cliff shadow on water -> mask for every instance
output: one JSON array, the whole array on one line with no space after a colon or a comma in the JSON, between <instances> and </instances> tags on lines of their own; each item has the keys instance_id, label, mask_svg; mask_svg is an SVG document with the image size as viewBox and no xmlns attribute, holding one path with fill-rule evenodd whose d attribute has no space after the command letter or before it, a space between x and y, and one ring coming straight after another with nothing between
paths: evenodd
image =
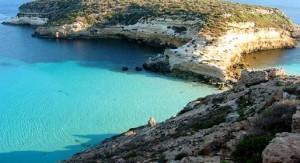
<instances>
[{"instance_id":1,"label":"cliff shadow on water","mask_svg":"<svg viewBox=\"0 0 300 163\"><path fill-rule=\"evenodd\" d=\"M64 159L66 159L71 156L75 153L81 151L82 151L93 146L98 143L100 143L106 139L114 136L117 134L102 134L100 135L73 135L74 137L74 145L67 146L63 149L65 150L47 151L13 151L5 153L0 153L0 162L3 163L34 163L38 163L42 162L47 163L51 163ZM85 141L82 140L87 140Z\"/></svg>"},{"instance_id":2,"label":"cliff shadow on water","mask_svg":"<svg viewBox=\"0 0 300 163\"><path fill-rule=\"evenodd\" d=\"M43 39L31 37L33 30L31 27L23 27L0 25L0 34L4 36L0 48L2 52L0 56L8 58L12 60L20 61L26 64L39 64L73 62L79 66L89 68L95 68L106 69L112 71L121 72L122 67L128 67L130 71L128 74L136 74L135 67L141 67L148 58L156 55L164 50L162 47L157 47L147 46L143 44L138 44L127 40L113 39L102 39L98 40L92 39L65 39L61 40L55 39ZM15 63L5 62L5 65L15 65ZM150 73L137 72L140 74L150 75Z\"/></svg>"}]
</instances>

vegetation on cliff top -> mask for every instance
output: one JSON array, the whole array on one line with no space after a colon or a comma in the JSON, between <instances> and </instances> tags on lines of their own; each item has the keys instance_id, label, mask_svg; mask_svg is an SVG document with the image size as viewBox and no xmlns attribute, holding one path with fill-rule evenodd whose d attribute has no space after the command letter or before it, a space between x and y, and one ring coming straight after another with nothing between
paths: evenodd
<instances>
[{"instance_id":1,"label":"vegetation on cliff top","mask_svg":"<svg viewBox=\"0 0 300 163\"><path fill-rule=\"evenodd\" d=\"M230 23L250 22L254 22L257 27L279 28L288 29L292 27L291 21L279 11L279 10L265 7L245 5L221 0L190 0L188 1L174 0L96 0L38 0L25 4L20 7L20 13L39 13L45 17L51 18L48 25L61 25L71 23L77 20L84 21L90 24L100 26L107 25L124 24L122 25L134 24L141 19L146 18L166 18L166 17L174 19L179 18L185 20L195 20L200 19L205 21L203 25L200 21L197 25L201 25L203 34L216 35L220 34L228 28Z\"/></svg>"}]
</instances>

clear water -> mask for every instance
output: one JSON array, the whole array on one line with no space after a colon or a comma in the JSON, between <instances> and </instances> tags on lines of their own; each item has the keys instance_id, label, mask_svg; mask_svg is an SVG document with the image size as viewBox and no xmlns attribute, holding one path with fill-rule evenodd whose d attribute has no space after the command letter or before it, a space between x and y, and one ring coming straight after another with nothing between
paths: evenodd
<instances>
[{"instance_id":1,"label":"clear water","mask_svg":"<svg viewBox=\"0 0 300 163\"><path fill-rule=\"evenodd\" d=\"M159 50L148 48L131 43L113 40L89 41L80 40L74 41L60 41L31 38L32 29L25 27L6 26L0 25L0 163L53 162L64 159L95 144L108 137L125 131L129 128L145 124L150 116L154 116L159 122L174 115L190 101L218 91L207 85L191 83L144 72L134 72L134 66L141 66L145 59L159 52ZM0 1L0 19L5 19L16 14L17 5L22 2ZM129 66L131 71L125 73L120 71L122 66Z\"/></svg>"},{"instance_id":2,"label":"clear water","mask_svg":"<svg viewBox=\"0 0 300 163\"><path fill-rule=\"evenodd\" d=\"M150 116L154 116L158 121L162 121L178 112L188 102L198 97L217 92L214 88L206 85L190 83L145 72L134 72L133 67L141 65L146 58L156 54L160 50L153 49L122 41L111 40L93 41L78 40L74 41L62 41L38 39L31 37L32 28L24 27L4 26L0 24L0 162L16 162L20 163L35 162L53 162L64 159L99 142L103 139L122 132L132 127L145 124ZM253 66L264 66L268 65L284 67L289 73L300 74L300 49L272 51L264 52L270 55L265 59L260 59L260 63L254 60ZM276 6L283 9L299 23L299 0L292 0L284 6L272 0L261 0L256 3ZM27 0L0 0L0 20L16 15L17 6ZM125 73L120 71L121 66L129 66L132 71Z\"/></svg>"}]
</instances>

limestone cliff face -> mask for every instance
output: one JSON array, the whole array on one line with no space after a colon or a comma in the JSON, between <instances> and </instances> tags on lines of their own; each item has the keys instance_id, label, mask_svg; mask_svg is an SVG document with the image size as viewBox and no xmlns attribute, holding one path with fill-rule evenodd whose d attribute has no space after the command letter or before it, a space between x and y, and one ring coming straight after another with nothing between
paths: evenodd
<instances>
[{"instance_id":1,"label":"limestone cliff face","mask_svg":"<svg viewBox=\"0 0 300 163\"><path fill-rule=\"evenodd\" d=\"M197 38L190 41L186 44L175 49L169 49L164 54L169 56L169 62L171 70L176 69L183 71L191 71L197 74L202 74L206 76L210 76L224 81L231 79L238 76L238 72L231 68L234 65L239 64L241 60L242 54L247 53L263 50L282 48L291 48L296 46L297 42L292 38L290 33L286 31L272 28L263 28L248 27L244 28L235 28L230 30L225 34L217 38L212 43L208 43L202 38Z\"/></svg>"},{"instance_id":2,"label":"limestone cliff face","mask_svg":"<svg viewBox=\"0 0 300 163\"><path fill-rule=\"evenodd\" d=\"M186 21L182 21L182 19L160 18L156 18L154 19L144 19L140 20L136 23L131 25L124 25L120 24L116 25L100 26L100 27L88 25L79 19L71 24L64 25L57 27L41 27L37 28L36 33L38 36L47 37L70 38L76 38L80 37L93 38L125 38L135 40L139 40L143 42L156 44L161 46L165 45L176 46L180 46L192 39L199 30L195 24L198 24L202 22L201 20Z\"/></svg>"},{"instance_id":3,"label":"limestone cliff face","mask_svg":"<svg viewBox=\"0 0 300 163\"><path fill-rule=\"evenodd\" d=\"M213 79L219 81L234 81L239 75L239 66L242 54L262 50L281 48L290 48L295 47L297 43L295 38L300 36L299 28L280 11L272 8L245 5L217 0L165 1L155 0L145 1L141 0L127 1L113 0L115 1L103 0L38 0L21 6L17 18L7 22L13 24L24 24L41 25L36 30L35 35L42 37L62 38L124 38L157 45L173 47L165 50L164 56L149 59L145 64L145 68L149 70L168 72L173 72L183 74L191 74L202 77L206 79ZM165 59L162 63L162 58ZM158 68L165 68L161 70Z\"/></svg>"}]
</instances>

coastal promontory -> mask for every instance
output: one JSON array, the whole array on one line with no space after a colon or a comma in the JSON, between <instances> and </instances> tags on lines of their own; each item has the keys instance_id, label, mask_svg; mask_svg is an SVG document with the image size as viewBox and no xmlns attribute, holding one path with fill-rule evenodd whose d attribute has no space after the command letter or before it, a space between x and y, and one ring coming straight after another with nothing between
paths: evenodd
<instances>
[{"instance_id":1,"label":"coastal promontory","mask_svg":"<svg viewBox=\"0 0 300 163\"><path fill-rule=\"evenodd\" d=\"M291 48L295 47L297 43L296 38L299 37L299 27L292 22L284 13L277 9L265 7L247 5L219 0L191 0L187 1L173 0L82 0L37 0L22 5L16 18L7 21L4 23L15 24L27 24L37 26L34 35L41 37L46 37L62 39L83 38L91 39L106 38L121 38L166 47L164 53L145 61L144 67L155 72L174 73L180 76L195 76L204 79L224 82L229 81L235 82L240 75L240 69L245 68L241 61L243 54L263 50L281 48Z\"/></svg>"}]
</instances>

